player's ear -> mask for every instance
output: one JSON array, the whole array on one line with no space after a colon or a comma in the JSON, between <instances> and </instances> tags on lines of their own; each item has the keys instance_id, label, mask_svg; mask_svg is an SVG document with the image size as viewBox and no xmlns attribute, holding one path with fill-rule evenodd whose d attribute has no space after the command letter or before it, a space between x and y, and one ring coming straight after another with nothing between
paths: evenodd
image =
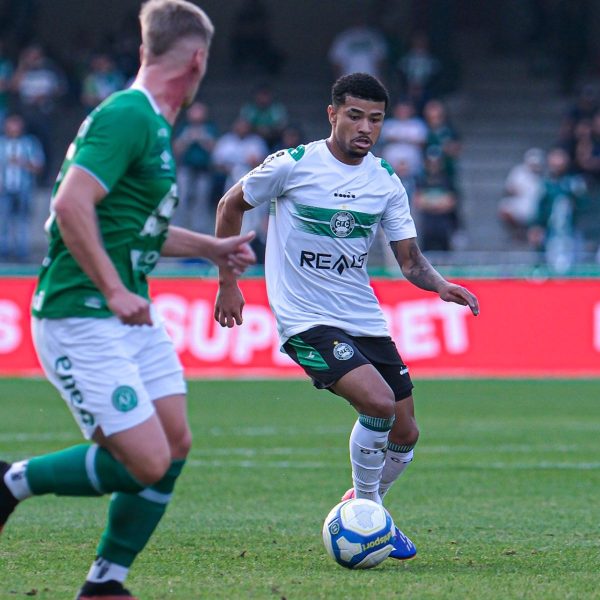
<instances>
[{"instance_id":1,"label":"player's ear","mask_svg":"<svg viewBox=\"0 0 600 600\"><path fill-rule=\"evenodd\" d=\"M332 105L328 105L327 110L328 115L328 119L331 125L334 125L336 121L337 117L337 112L334 106Z\"/></svg>"}]
</instances>

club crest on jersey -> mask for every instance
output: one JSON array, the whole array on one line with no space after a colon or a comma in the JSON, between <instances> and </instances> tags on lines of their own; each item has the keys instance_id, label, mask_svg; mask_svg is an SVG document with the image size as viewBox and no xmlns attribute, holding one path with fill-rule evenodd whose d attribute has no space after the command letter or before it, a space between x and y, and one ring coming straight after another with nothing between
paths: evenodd
<instances>
[{"instance_id":1,"label":"club crest on jersey","mask_svg":"<svg viewBox=\"0 0 600 600\"><path fill-rule=\"evenodd\" d=\"M330 220L330 229L335 236L344 238L349 236L354 229L356 222L354 217L349 211L339 211L334 214Z\"/></svg>"},{"instance_id":2,"label":"club crest on jersey","mask_svg":"<svg viewBox=\"0 0 600 600\"><path fill-rule=\"evenodd\" d=\"M354 355L354 351L352 347L346 343L338 343L334 346L333 353L334 357L339 360L344 360L342 361L349 360Z\"/></svg>"}]
</instances>

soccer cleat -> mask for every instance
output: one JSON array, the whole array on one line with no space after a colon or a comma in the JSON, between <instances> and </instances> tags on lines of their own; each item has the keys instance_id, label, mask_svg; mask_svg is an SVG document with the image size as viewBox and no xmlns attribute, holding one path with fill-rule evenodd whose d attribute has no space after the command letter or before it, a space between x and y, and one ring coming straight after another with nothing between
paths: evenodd
<instances>
[{"instance_id":1,"label":"soccer cleat","mask_svg":"<svg viewBox=\"0 0 600 600\"><path fill-rule=\"evenodd\" d=\"M344 501L349 500L355 498L355 492L354 488L349 488L344 494L341 498L341 501Z\"/></svg>"},{"instance_id":2,"label":"soccer cleat","mask_svg":"<svg viewBox=\"0 0 600 600\"><path fill-rule=\"evenodd\" d=\"M136 597L132 596L130 592L119 582L112 580L105 582L97 583L86 581L74 600L138 600Z\"/></svg>"},{"instance_id":3,"label":"soccer cleat","mask_svg":"<svg viewBox=\"0 0 600 600\"><path fill-rule=\"evenodd\" d=\"M401 560L408 560L413 558L416 556L417 552L415 545L402 531L395 527L396 535L393 542L394 548L389 555L390 558Z\"/></svg>"},{"instance_id":4,"label":"soccer cleat","mask_svg":"<svg viewBox=\"0 0 600 600\"><path fill-rule=\"evenodd\" d=\"M11 466L11 464L4 461L0 461L0 534L4 526L9 517L18 503L18 501L11 493L4 481L4 476Z\"/></svg>"}]
</instances>

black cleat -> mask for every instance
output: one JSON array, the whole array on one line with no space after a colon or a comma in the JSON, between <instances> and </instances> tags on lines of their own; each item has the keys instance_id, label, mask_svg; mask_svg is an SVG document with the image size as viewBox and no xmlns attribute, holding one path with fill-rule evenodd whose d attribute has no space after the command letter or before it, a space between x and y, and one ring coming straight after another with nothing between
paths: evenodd
<instances>
[{"instance_id":1,"label":"black cleat","mask_svg":"<svg viewBox=\"0 0 600 600\"><path fill-rule=\"evenodd\" d=\"M0 534L2 531L3 527L19 501L11 493L4 481L4 476L11 466L11 464L4 461L0 461Z\"/></svg>"},{"instance_id":2,"label":"black cleat","mask_svg":"<svg viewBox=\"0 0 600 600\"><path fill-rule=\"evenodd\" d=\"M119 582L111 580L106 582L98 583L86 581L74 600L138 600Z\"/></svg>"}]
</instances>

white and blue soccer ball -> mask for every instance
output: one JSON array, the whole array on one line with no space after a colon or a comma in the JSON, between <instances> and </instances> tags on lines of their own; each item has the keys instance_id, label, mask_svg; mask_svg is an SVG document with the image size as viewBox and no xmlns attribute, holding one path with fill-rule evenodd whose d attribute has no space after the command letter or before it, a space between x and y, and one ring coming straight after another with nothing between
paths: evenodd
<instances>
[{"instance_id":1,"label":"white and blue soccer ball","mask_svg":"<svg viewBox=\"0 0 600 600\"><path fill-rule=\"evenodd\" d=\"M367 569L375 567L388 557L393 548L395 529L392 517L383 506L373 501L365 499L350 499L339 503L330 512L325 519L323 527L323 541L328 554L341 566L351 569Z\"/></svg>"}]
</instances>

